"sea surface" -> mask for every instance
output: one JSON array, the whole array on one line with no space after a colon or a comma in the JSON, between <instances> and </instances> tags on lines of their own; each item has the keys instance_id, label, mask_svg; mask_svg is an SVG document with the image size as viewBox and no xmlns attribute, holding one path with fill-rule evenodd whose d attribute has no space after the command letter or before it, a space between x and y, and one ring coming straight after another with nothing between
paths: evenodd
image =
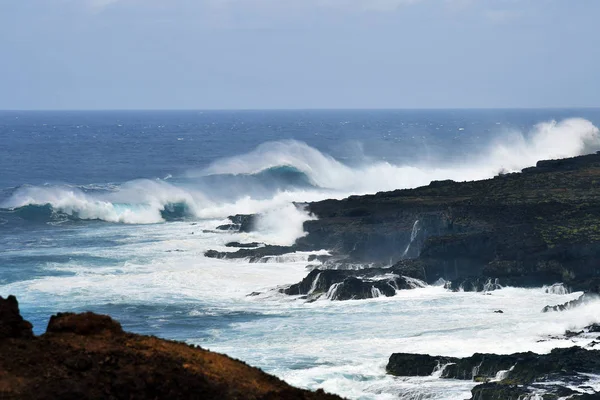
<instances>
[{"instance_id":1,"label":"sea surface","mask_svg":"<svg viewBox=\"0 0 600 400\"><path fill-rule=\"evenodd\" d=\"M440 379L436 376L417 378L395 378L385 375L385 365L392 352L412 352L464 357L476 352L510 353L520 351L548 352L551 348L573 345L572 341L551 337L598 321L600 302L563 313L540 313L542 307L576 298L578 293L547 293L546 289L503 288L490 294L449 292L438 285L400 292L391 298L336 302L324 299L311 303L278 293L277 288L300 281L307 273L308 253L296 253L255 263L209 259L202 254L209 249L225 251L229 241L289 244L303 234L302 223L311 217L291 203L420 186L439 179L470 180L492 177L502 171L517 171L542 159L573 156L599 149L600 109L528 110L272 111L0 112L0 295L17 295L25 318L33 322L35 332L43 333L50 315L60 311L92 311L112 315L129 331L185 341L236 357L300 387L325 390L355 399L466 399L475 383ZM257 233L232 233L214 229L237 213L261 213Z\"/></svg>"}]
</instances>

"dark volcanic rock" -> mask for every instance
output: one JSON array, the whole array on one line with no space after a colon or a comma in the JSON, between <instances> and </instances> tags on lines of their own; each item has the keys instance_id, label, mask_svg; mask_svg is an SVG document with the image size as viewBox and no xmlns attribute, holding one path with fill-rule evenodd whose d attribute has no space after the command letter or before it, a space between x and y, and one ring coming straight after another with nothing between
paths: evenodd
<instances>
[{"instance_id":1,"label":"dark volcanic rock","mask_svg":"<svg viewBox=\"0 0 600 400\"><path fill-rule=\"evenodd\" d=\"M68 399L186 399L265 400L269 399L298 400L335 400L340 398L320 391L314 392L294 388L275 377L226 356L184 344L123 332L119 323L109 317L90 313L80 314L65 313L52 317L46 334L39 337L31 336L31 325L20 317L14 296L6 300L0 298L0 327L15 327L8 330L10 338L0 336L0 399L38 399L43 400Z\"/></svg>"},{"instance_id":2,"label":"dark volcanic rock","mask_svg":"<svg viewBox=\"0 0 600 400\"><path fill-rule=\"evenodd\" d=\"M452 281L447 284L446 287L454 291L477 292L488 292L502 289L503 285L500 284L500 280L498 279L482 277L471 277L467 278L459 278Z\"/></svg>"},{"instance_id":3,"label":"dark volcanic rock","mask_svg":"<svg viewBox=\"0 0 600 400\"><path fill-rule=\"evenodd\" d=\"M253 215L248 215L238 214L233 216L228 217L232 222L234 224L239 225L239 232L250 232L254 230L255 225L257 216Z\"/></svg>"},{"instance_id":4,"label":"dark volcanic rock","mask_svg":"<svg viewBox=\"0 0 600 400\"><path fill-rule=\"evenodd\" d=\"M308 235L297 240L297 245L306 250L332 249L334 257L346 257L354 263L393 262L409 259L418 259L425 279L429 284L441 279L454 282L463 277L496 278L514 285L531 287L563 282L573 290L600 291L600 192L595 184L600 178L600 155L593 154L564 160L540 161L534 169L526 169L522 174L508 174L498 178L472 182L439 181L421 188L388 192L365 196L353 196L343 200L329 200L308 204L307 210L318 218L305 223L304 228Z\"/></svg>"},{"instance_id":5,"label":"dark volcanic rock","mask_svg":"<svg viewBox=\"0 0 600 400\"><path fill-rule=\"evenodd\" d=\"M32 326L29 322L24 320L21 316L17 299L13 296L9 296L5 299L0 296L0 340L10 338L29 338L33 337Z\"/></svg>"},{"instance_id":6,"label":"dark volcanic rock","mask_svg":"<svg viewBox=\"0 0 600 400\"><path fill-rule=\"evenodd\" d=\"M397 376L429 376L440 366L455 362L459 359L448 357L431 356L419 354L395 353L390 358L385 370L390 374Z\"/></svg>"},{"instance_id":7,"label":"dark volcanic rock","mask_svg":"<svg viewBox=\"0 0 600 400\"><path fill-rule=\"evenodd\" d=\"M532 393L525 388L514 385L509 385L501 383L486 383L477 386L472 389L472 399L481 400L522 400L528 397Z\"/></svg>"},{"instance_id":8,"label":"dark volcanic rock","mask_svg":"<svg viewBox=\"0 0 600 400\"><path fill-rule=\"evenodd\" d=\"M256 242L246 243L234 242L230 242L225 245L226 247L239 248L255 248L260 246L264 244Z\"/></svg>"},{"instance_id":9,"label":"dark volcanic rock","mask_svg":"<svg viewBox=\"0 0 600 400\"><path fill-rule=\"evenodd\" d=\"M596 300L600 299L598 295L594 293L584 293L578 298L574 300L562 304L551 306L550 304L542 309L542 313L555 311L556 312L560 311L564 311L584 305Z\"/></svg>"},{"instance_id":10,"label":"dark volcanic rock","mask_svg":"<svg viewBox=\"0 0 600 400\"><path fill-rule=\"evenodd\" d=\"M282 246L266 245L266 246L255 248L242 248L235 252L220 252L213 250L209 250L204 253L205 256L210 258L233 259L248 258L250 262L260 262L263 258L271 256L278 256L295 252L298 248L287 246Z\"/></svg>"},{"instance_id":11,"label":"dark volcanic rock","mask_svg":"<svg viewBox=\"0 0 600 400\"><path fill-rule=\"evenodd\" d=\"M216 228L218 230L230 231L245 232L250 232L254 230L255 223L256 219L256 215L247 215L240 214L228 217L232 224L227 224L221 225Z\"/></svg>"},{"instance_id":12,"label":"dark volcanic rock","mask_svg":"<svg viewBox=\"0 0 600 400\"><path fill-rule=\"evenodd\" d=\"M391 268L371 268L356 270L327 270L314 269L300 282L281 290L284 294L293 295L308 295L311 300L326 293L330 300L339 300L362 299L384 296L390 297L395 295L396 290L409 289L424 286L419 280L400 275L398 270Z\"/></svg>"},{"instance_id":13,"label":"dark volcanic rock","mask_svg":"<svg viewBox=\"0 0 600 400\"><path fill-rule=\"evenodd\" d=\"M386 367L387 373L398 376L426 376L441 370L441 378L481 381L485 382L494 379L499 379L499 382L480 385L473 389L473 399L485 398L490 399L519 398L518 396L530 394L538 384L555 395L561 393L565 395L572 394L569 385L585 386L589 379L585 374L600 374L600 351L583 349L579 347L571 348L555 349L549 354L541 355L530 352L507 355L485 354L476 354L466 358L458 358L400 353L392 354Z\"/></svg>"}]
</instances>

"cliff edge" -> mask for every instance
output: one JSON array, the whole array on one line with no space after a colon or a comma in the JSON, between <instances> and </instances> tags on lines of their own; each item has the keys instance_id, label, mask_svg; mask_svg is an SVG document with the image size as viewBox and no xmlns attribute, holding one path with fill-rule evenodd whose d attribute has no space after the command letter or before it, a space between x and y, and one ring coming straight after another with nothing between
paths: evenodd
<instances>
[{"instance_id":1,"label":"cliff edge","mask_svg":"<svg viewBox=\"0 0 600 400\"><path fill-rule=\"evenodd\" d=\"M0 399L250 399L335 400L340 398L322 391L312 392L291 387L277 378L229 357L185 344L124 332L120 324L109 317L90 313L77 314L67 313L51 316L46 333L40 336L33 336L32 325L21 317L17 300L13 295L6 299L0 297Z\"/></svg>"}]
</instances>

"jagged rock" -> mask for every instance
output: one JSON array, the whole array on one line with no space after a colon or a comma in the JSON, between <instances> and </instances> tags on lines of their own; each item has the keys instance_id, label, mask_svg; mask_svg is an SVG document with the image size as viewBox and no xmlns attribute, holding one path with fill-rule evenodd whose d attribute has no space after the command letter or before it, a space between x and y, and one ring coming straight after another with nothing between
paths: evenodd
<instances>
[{"instance_id":1,"label":"jagged rock","mask_svg":"<svg viewBox=\"0 0 600 400\"><path fill-rule=\"evenodd\" d=\"M515 384L523 385L541 381L544 379L565 380L576 378L580 373L596 374L600 373L600 351L588 350L578 347L553 349L550 354L542 355L530 352L507 355L485 354L477 353L470 357L464 358L458 358L397 353L391 355L386 368L388 373L397 376L420 376L431 375L438 366L446 365L441 374L443 378L467 380L474 380L477 376L480 381L497 377L499 372L504 371L503 379Z\"/></svg>"},{"instance_id":2,"label":"jagged rock","mask_svg":"<svg viewBox=\"0 0 600 400\"><path fill-rule=\"evenodd\" d=\"M0 328L9 327L10 339L0 340L0 398L5 399L73 400L112 399L213 399L235 400L239 399L262 400L270 399L295 400L341 400L338 396L327 394L321 390L314 392L294 388L277 378L229 357L186 344L123 332L119 323L109 317L90 313L80 314L64 313L52 317L46 334L36 337L31 334L31 324L25 324L19 313L16 298L0 299Z\"/></svg>"},{"instance_id":3,"label":"jagged rock","mask_svg":"<svg viewBox=\"0 0 600 400\"><path fill-rule=\"evenodd\" d=\"M499 279L482 277L470 277L466 278L462 278L456 279L446 284L446 288L450 289L454 291L477 292L488 292L502 289L503 285L501 285Z\"/></svg>"},{"instance_id":4,"label":"jagged rock","mask_svg":"<svg viewBox=\"0 0 600 400\"><path fill-rule=\"evenodd\" d=\"M597 294L588 293L584 293L578 298L574 300L562 304L551 306L552 305L545 306L542 310L543 313L555 311L556 312L569 310L589 303L596 300L599 298Z\"/></svg>"},{"instance_id":5,"label":"jagged rock","mask_svg":"<svg viewBox=\"0 0 600 400\"><path fill-rule=\"evenodd\" d=\"M29 322L23 319L20 313L18 302L15 296L10 295L5 299L0 296L0 340L11 338L29 338L33 337L32 326Z\"/></svg>"},{"instance_id":6,"label":"jagged rock","mask_svg":"<svg viewBox=\"0 0 600 400\"><path fill-rule=\"evenodd\" d=\"M228 217L230 221L234 224L239 225L239 232L249 232L253 231L256 221L257 215L250 215L239 214Z\"/></svg>"},{"instance_id":7,"label":"jagged rock","mask_svg":"<svg viewBox=\"0 0 600 400\"><path fill-rule=\"evenodd\" d=\"M397 376L429 376L441 365L449 364L457 361L457 358L447 357L442 357L419 354L396 353L391 356L385 370L390 374Z\"/></svg>"},{"instance_id":8,"label":"jagged rock","mask_svg":"<svg viewBox=\"0 0 600 400\"><path fill-rule=\"evenodd\" d=\"M223 224L225 225L220 225L216 227L217 230L230 231L236 231L236 232L240 230L240 225L234 224Z\"/></svg>"},{"instance_id":9,"label":"jagged rock","mask_svg":"<svg viewBox=\"0 0 600 400\"><path fill-rule=\"evenodd\" d=\"M266 245L266 246L254 248L242 248L235 252L221 252L214 250L209 250L204 253L205 257L211 258L228 259L233 259L248 258L250 262L259 262L265 257L274 256L278 256L295 252L298 248L291 246L282 246Z\"/></svg>"},{"instance_id":10,"label":"jagged rock","mask_svg":"<svg viewBox=\"0 0 600 400\"><path fill-rule=\"evenodd\" d=\"M395 295L396 290L411 289L424 286L424 283L416 279L399 275L394 268L371 268L358 270L346 270L314 269L300 282L281 290L281 292L290 295L308 295L314 297L326 294L330 300L339 300L362 299L384 296L390 297Z\"/></svg>"},{"instance_id":11,"label":"jagged rock","mask_svg":"<svg viewBox=\"0 0 600 400\"><path fill-rule=\"evenodd\" d=\"M390 283L390 281L376 281L364 280L354 277L348 277L338 284L335 287L332 291L328 293L328 297L332 300L346 300L361 299L374 298L382 296L390 297L395 295L395 287L393 285L397 281L393 280L394 283Z\"/></svg>"},{"instance_id":12,"label":"jagged rock","mask_svg":"<svg viewBox=\"0 0 600 400\"><path fill-rule=\"evenodd\" d=\"M256 215L247 215L240 214L236 215L227 217L231 222L230 224L226 224L217 226L217 230L231 231L242 232L249 232L253 231L256 219Z\"/></svg>"}]
</instances>

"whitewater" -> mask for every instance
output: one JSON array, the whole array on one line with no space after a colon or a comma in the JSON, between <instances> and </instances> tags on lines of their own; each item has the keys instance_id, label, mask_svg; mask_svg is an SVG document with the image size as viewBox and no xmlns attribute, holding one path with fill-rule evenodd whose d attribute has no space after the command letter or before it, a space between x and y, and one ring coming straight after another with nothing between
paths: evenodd
<instances>
[{"instance_id":1,"label":"whitewater","mask_svg":"<svg viewBox=\"0 0 600 400\"><path fill-rule=\"evenodd\" d=\"M185 341L244 360L299 387L323 389L353 399L466 399L475 383L440 379L438 375L419 378L396 378L385 374L385 365L393 351L467 357L475 352L510 353L521 351L549 352L552 348L573 346L573 342L560 336L568 329L576 329L598 321L600 301L562 313L541 313L542 307L575 299L579 294L561 290L505 288L489 293L449 292L441 286L428 286L400 292L394 297L340 302L323 298L311 303L279 293L277 289L304 279L310 254L327 254L328 248L315 253L295 253L250 264L247 260L220 260L203 257L206 250L233 251L224 245L233 241L289 245L304 234L302 224L312 218L297 203L420 186L435 180L450 179L458 181L491 178L499 173L516 172L541 160L585 154L600 148L600 133L595 122L582 118L567 118L529 124L527 130L501 126L490 136L467 148L440 146L441 150L393 159L360 149L347 158L329 154L320 143L302 135L259 143L235 154L223 154L199 166L186 164L177 174L161 170L162 177L149 177L141 172L136 179L87 181L60 175L39 183L28 174L16 185L5 183L0 194L0 295L16 294L26 318L32 321L36 332L44 332L47 316L53 312L90 310L112 315L131 331ZM229 232L217 229L230 215L260 213L256 231L248 233ZM150 158L135 164L140 172L158 161ZM457 157L442 157L445 151L457 153ZM184 138L191 147L191 134ZM211 147L202 141L206 153Z\"/></svg>"}]
</instances>

